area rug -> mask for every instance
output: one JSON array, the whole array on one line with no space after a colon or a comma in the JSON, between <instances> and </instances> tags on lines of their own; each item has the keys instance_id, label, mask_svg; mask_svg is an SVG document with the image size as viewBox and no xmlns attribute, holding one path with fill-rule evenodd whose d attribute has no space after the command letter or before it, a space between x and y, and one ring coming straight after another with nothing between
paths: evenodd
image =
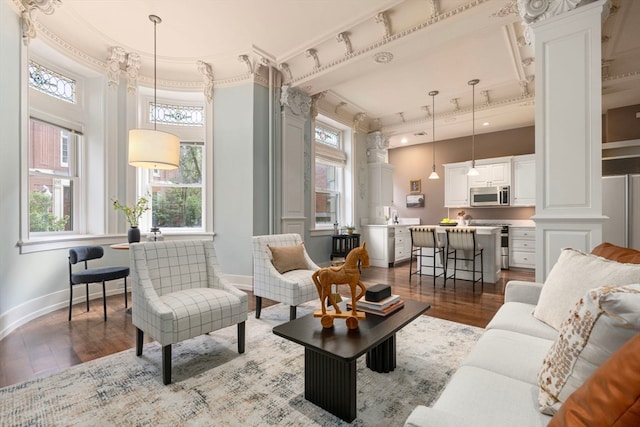
<instances>
[{"instance_id":1,"label":"area rug","mask_svg":"<svg viewBox=\"0 0 640 427\"><path fill-rule=\"evenodd\" d=\"M289 308L280 304L262 310L261 319L256 319L251 312L246 327L246 353L237 354L236 326L173 345L173 383L167 386L162 384L160 346L154 342L145 345L142 357L137 357L132 349L75 366L49 376L0 389L0 423L4 426L67 426L71 425L132 426L336 426L400 426L417 404L430 405L437 397L461 361L482 333L482 329L424 316L417 319L397 333L397 367L393 372L385 374L376 373L366 368L364 356L357 361L357 419L349 424L304 399L304 347L272 334L272 327L288 320ZM307 305L298 308L298 316L312 312L313 306Z\"/></svg>"}]
</instances>

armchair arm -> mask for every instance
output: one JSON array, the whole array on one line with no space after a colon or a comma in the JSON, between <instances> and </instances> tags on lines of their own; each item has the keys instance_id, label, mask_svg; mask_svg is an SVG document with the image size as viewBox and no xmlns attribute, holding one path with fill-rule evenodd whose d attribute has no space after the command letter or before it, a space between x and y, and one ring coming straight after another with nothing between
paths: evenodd
<instances>
[{"instance_id":1,"label":"armchair arm","mask_svg":"<svg viewBox=\"0 0 640 427\"><path fill-rule=\"evenodd\" d=\"M221 274L218 274L218 272L215 272L215 277L219 285L213 287L221 288L238 297L243 303L248 302L248 298L247 293L239 289L235 286L227 279Z\"/></svg>"},{"instance_id":2,"label":"armchair arm","mask_svg":"<svg viewBox=\"0 0 640 427\"><path fill-rule=\"evenodd\" d=\"M132 321L135 326L151 336L163 345L169 344L163 334L169 331L163 331L163 325L167 322L174 322L174 313L159 297L156 292L150 279L137 277L137 283L133 284L134 293L132 315Z\"/></svg>"},{"instance_id":3,"label":"armchair arm","mask_svg":"<svg viewBox=\"0 0 640 427\"><path fill-rule=\"evenodd\" d=\"M461 417L456 414L447 412L437 409L420 405L414 409L405 422L404 427L456 427L473 425L475 421Z\"/></svg>"},{"instance_id":4,"label":"armchair arm","mask_svg":"<svg viewBox=\"0 0 640 427\"><path fill-rule=\"evenodd\" d=\"M538 301L543 284L535 282L531 282L512 280L506 284L504 302L521 302L535 305Z\"/></svg>"}]
</instances>

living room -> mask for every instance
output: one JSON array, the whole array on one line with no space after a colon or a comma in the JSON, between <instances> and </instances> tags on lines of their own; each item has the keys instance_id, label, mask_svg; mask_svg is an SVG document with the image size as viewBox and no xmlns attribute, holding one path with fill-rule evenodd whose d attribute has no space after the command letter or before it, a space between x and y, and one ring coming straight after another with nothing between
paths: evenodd
<instances>
[{"instance_id":1,"label":"living room","mask_svg":"<svg viewBox=\"0 0 640 427\"><path fill-rule=\"evenodd\" d=\"M35 25L35 31L43 33L25 45L20 10L27 3L8 1L2 3L2 53L6 59L2 64L4 146L2 189L3 244L0 250L1 270L0 329L2 337L40 315L68 306L68 247L96 243L106 247L105 263L128 264L128 253L108 249L109 245L125 241L126 220L110 207L113 197L131 203L144 193L139 192L138 183L144 173L126 165L126 130L137 127L140 105L152 97L150 57L152 27L144 13L137 26L145 45L143 58L146 62L136 97L129 96L125 63L115 62L120 72L115 87L111 85L105 67L112 52L103 52L97 67L81 64L87 108L83 116L60 123L79 134L86 133L87 147L101 154L90 156L85 166L85 190L77 200L87 209L78 225L83 229L73 236L33 235L28 226L28 197L25 136L28 132L28 119L42 97L31 92L24 77L29 59L36 58L55 63L43 53L46 47L43 42L48 15L39 9L33 12L40 24ZM232 80L220 81L192 66L191 81L198 81L196 95L187 94L184 88L160 88L161 99L178 97L186 104L203 103L207 124L200 134L185 132L183 138L213 144L204 173L208 176L202 229L188 233L176 233L175 238L214 238L223 269L233 279L250 289L252 268L250 236L299 228L314 260L328 265L332 229L315 232L307 217L311 216L312 197L305 177L308 152L299 151L291 170L296 172L291 179L273 175L268 159L279 153L273 144L282 134L272 128L287 124L268 119L280 113L280 101L269 93L277 84L274 75L280 71L252 64L257 70L255 79L236 86ZM588 251L597 243L597 225L591 224L595 207L561 219L542 216L543 228L564 230L565 234L542 259L536 269L536 279L544 279L550 270L561 246L578 241ZM354 135L355 169L366 160L366 132L358 121ZM352 216L344 219L345 224L370 215L365 192L354 204ZM40 119L55 119L66 114L73 118L75 110L52 112L43 103L37 106ZM336 117L339 103L327 104L329 99L319 99L317 105L323 115ZM400 196L415 172L405 167L395 182ZM63 70L74 69L77 63L49 48ZM602 126L593 124L592 116L600 118L602 113L589 110L588 119L582 118L581 133L588 121L590 135ZM207 77L214 82L213 99L207 104L202 92ZM528 124L528 148L539 141L537 119L535 130ZM595 155L581 171L596 171L601 158ZM443 216L443 207L424 216L432 221ZM245 60L238 60L234 51L234 59L242 68L242 75L249 74ZM302 207L295 216L283 211L283 206ZM294 59L314 61L313 56L305 57L306 45ZM588 222L587 232L566 222ZM464 143L468 144L470 126L464 126ZM588 196L597 201L597 188L590 188ZM464 78L458 92L469 95ZM303 135L310 135L311 121L306 121ZM575 188L556 190L561 196L573 192ZM390 7L392 2L377 2L378 9ZM390 158L401 155L403 149L391 150ZM354 188L359 188L364 180L354 179ZM171 231L163 230L164 237L171 239ZM276 158L276 170L285 169ZM164 30L161 23L157 29L159 37ZM349 118L354 119L353 111L347 109ZM51 16L65 11L63 6ZM638 104L637 100L624 105L632 106ZM113 289L114 294L122 293L122 289ZM296 63L288 64L294 72ZM582 148L579 153L592 152ZM78 121L85 125L76 128ZM580 121L574 117L572 125Z\"/></svg>"}]
</instances>

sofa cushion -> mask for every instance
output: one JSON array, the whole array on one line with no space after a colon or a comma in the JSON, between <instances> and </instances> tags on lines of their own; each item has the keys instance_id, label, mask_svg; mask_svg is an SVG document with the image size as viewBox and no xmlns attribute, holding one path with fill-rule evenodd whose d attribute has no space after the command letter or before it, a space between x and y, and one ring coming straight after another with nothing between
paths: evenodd
<instances>
[{"instance_id":1,"label":"sofa cushion","mask_svg":"<svg viewBox=\"0 0 640 427\"><path fill-rule=\"evenodd\" d=\"M485 331L464 361L463 365L474 366L531 384L537 385L537 376L543 361L554 341L553 339L546 339L505 330L494 329Z\"/></svg>"},{"instance_id":2,"label":"sofa cushion","mask_svg":"<svg viewBox=\"0 0 640 427\"><path fill-rule=\"evenodd\" d=\"M303 243L299 244L294 246L275 246L267 245L271 252L273 258L272 262L277 271L281 274L294 270L305 269L309 268L305 256Z\"/></svg>"},{"instance_id":3,"label":"sofa cushion","mask_svg":"<svg viewBox=\"0 0 640 427\"><path fill-rule=\"evenodd\" d=\"M561 253L556 263L549 274L542 289L539 301L534 311L534 316L538 319L559 330L562 322L567 318L569 312L580 298L589 290L603 286L612 285L620 286L635 283L640 283L640 265L620 263L582 252L576 249L564 248Z\"/></svg>"},{"instance_id":4,"label":"sofa cushion","mask_svg":"<svg viewBox=\"0 0 640 427\"><path fill-rule=\"evenodd\" d=\"M595 255L619 262L624 263L631 263L640 264L640 251L634 249L618 246L605 242L595 247L591 252L591 254Z\"/></svg>"},{"instance_id":5,"label":"sofa cushion","mask_svg":"<svg viewBox=\"0 0 640 427\"><path fill-rule=\"evenodd\" d=\"M596 370L583 385L570 395L550 422L549 427L588 427L592 426L609 427L617 427L636 426L640 425L640 334L636 334Z\"/></svg>"},{"instance_id":6,"label":"sofa cushion","mask_svg":"<svg viewBox=\"0 0 640 427\"><path fill-rule=\"evenodd\" d=\"M570 394L583 384L592 373L613 353L640 331L640 284L623 286L605 287L591 290L579 300L574 309L563 324L558 336L544 360L538 376L540 388L539 403L541 412L553 415Z\"/></svg>"},{"instance_id":7,"label":"sofa cushion","mask_svg":"<svg viewBox=\"0 0 640 427\"><path fill-rule=\"evenodd\" d=\"M536 399L537 395L537 386L473 366L461 366L453 376L441 395L433 406L436 410L450 413L468 421L460 426L486 427L539 427L547 425L551 417L537 411Z\"/></svg>"},{"instance_id":8,"label":"sofa cushion","mask_svg":"<svg viewBox=\"0 0 640 427\"><path fill-rule=\"evenodd\" d=\"M558 334L557 330L535 318L532 313L536 305L517 302L507 302L501 306L489 323L486 328L487 330L496 329L506 330L551 340L555 340Z\"/></svg>"}]
</instances>

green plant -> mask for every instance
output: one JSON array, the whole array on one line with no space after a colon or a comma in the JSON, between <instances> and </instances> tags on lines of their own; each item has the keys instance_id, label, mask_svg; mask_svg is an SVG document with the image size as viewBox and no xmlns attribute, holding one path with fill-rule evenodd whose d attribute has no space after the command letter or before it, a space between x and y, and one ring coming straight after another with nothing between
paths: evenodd
<instances>
[{"instance_id":1,"label":"green plant","mask_svg":"<svg viewBox=\"0 0 640 427\"><path fill-rule=\"evenodd\" d=\"M347 225L346 224L345 229L350 230L355 230L356 228L355 226L350 224L351 225Z\"/></svg>"},{"instance_id":2,"label":"green plant","mask_svg":"<svg viewBox=\"0 0 640 427\"><path fill-rule=\"evenodd\" d=\"M30 231L33 232L42 232L61 231L65 230L67 224L70 218L68 214L60 218L50 212L52 208L51 203L51 197L38 191L31 191L29 199Z\"/></svg>"},{"instance_id":3,"label":"green plant","mask_svg":"<svg viewBox=\"0 0 640 427\"><path fill-rule=\"evenodd\" d=\"M139 224L139 219L145 211L149 211L149 195L147 195L139 198L134 206L130 206L121 204L118 199L113 199L113 209L121 211L126 215L127 220L131 227L137 227Z\"/></svg>"}]
</instances>

